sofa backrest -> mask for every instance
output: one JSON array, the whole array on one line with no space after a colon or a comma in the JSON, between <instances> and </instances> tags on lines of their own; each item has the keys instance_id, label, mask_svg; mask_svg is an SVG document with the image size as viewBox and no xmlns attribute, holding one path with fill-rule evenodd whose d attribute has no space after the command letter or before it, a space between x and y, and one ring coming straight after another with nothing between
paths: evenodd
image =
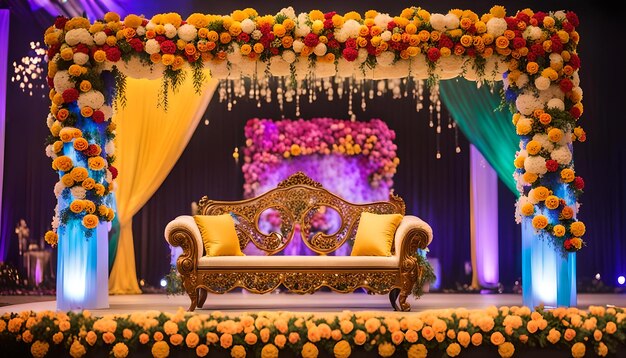
<instances>
[{"instance_id":1,"label":"sofa backrest","mask_svg":"<svg viewBox=\"0 0 626 358\"><path fill-rule=\"evenodd\" d=\"M205 196L199 202L198 215L218 215L227 213L233 215L237 221L236 228L241 248L244 249L250 241L258 248L270 256L283 250L295 235L295 224L299 224L302 239L306 246L316 253L324 255L331 253L341 247L344 242L355 235L362 211L380 214L405 214L405 202L391 191L388 201L359 204L349 202L323 188L321 184L313 180L301 172L297 172L285 180L279 183L277 187L257 197L240 201L218 201L210 200ZM323 207L332 208L340 215L341 222L338 230L332 234L327 234L320 232L312 233L311 226L311 219L317 210ZM280 232L264 233L259 227L259 218L266 209L274 209L279 213L282 220L280 226Z\"/></svg>"}]
</instances>

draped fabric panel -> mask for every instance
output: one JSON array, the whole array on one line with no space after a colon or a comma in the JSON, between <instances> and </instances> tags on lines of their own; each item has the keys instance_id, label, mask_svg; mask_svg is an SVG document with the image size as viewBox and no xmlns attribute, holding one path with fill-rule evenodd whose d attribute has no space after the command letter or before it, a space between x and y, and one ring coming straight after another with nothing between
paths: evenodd
<instances>
[{"instance_id":1,"label":"draped fabric panel","mask_svg":"<svg viewBox=\"0 0 626 358\"><path fill-rule=\"evenodd\" d=\"M511 113L507 110L498 110L501 100L499 92L502 85L500 82L496 83L493 92L486 84L477 89L477 83L460 78L440 82L440 93L443 102L465 136L482 154L497 173L499 177L511 191L517 192L515 182L512 176L514 169L513 160L518 146L519 140L511 123Z\"/></svg>"},{"instance_id":2,"label":"draped fabric panel","mask_svg":"<svg viewBox=\"0 0 626 358\"><path fill-rule=\"evenodd\" d=\"M116 181L116 196L120 229L119 243L109 280L109 294L132 294L141 293L137 280L132 227L133 217L156 191L165 179L187 145L208 105L217 85L217 81L213 80L205 82L201 96L194 93L191 76L189 74L178 92L169 94L169 106L167 111L157 107L159 93L161 89L161 80L134 79L128 78L126 89L127 104L125 108L120 108L113 119L117 125L116 149L116 160L115 165L119 170L119 176Z\"/></svg>"},{"instance_id":3,"label":"draped fabric panel","mask_svg":"<svg viewBox=\"0 0 626 358\"><path fill-rule=\"evenodd\" d=\"M2 202L3 186L5 135L6 113L7 82L9 35L9 22L10 14L9 10L4 9L0 9L0 203ZM8 245L6 245L4 239L0 243L0 261L2 262L6 260ZM2 208L0 205L0 219L2 216Z\"/></svg>"}]
</instances>

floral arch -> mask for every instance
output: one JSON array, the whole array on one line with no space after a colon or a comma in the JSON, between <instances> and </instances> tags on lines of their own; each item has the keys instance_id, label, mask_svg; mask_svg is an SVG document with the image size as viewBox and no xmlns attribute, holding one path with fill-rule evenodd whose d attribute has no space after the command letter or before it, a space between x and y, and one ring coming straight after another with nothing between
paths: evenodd
<instances>
[{"instance_id":1,"label":"floral arch","mask_svg":"<svg viewBox=\"0 0 626 358\"><path fill-rule=\"evenodd\" d=\"M60 177L55 189L58 202L51 230L46 235L46 242L62 247L64 240L88 238L96 234L99 224L115 218L112 197L116 175L114 138L116 126L111 120L115 101L123 108L126 77L162 79L162 96L158 103L167 108L167 90L179 88L186 73L190 73L197 92L209 76L223 82L230 94L233 81L250 78L253 86L271 77L278 78L285 91L297 89L307 79L338 77L352 81L386 79L428 80L429 84L459 76L479 82L504 81L503 102L513 108L512 128L520 137L520 149L514 161L519 194L516 217L531 227L535 238L542 237L559 253L575 252L584 246L585 224L576 220L577 198L584 186L583 179L575 174L572 156L572 141L585 141L585 131L576 124L583 111L578 72L581 63L577 53L579 21L575 13L559 11L546 13L526 9L508 17L503 6L494 6L488 14L479 15L469 10L452 9L446 14L437 14L415 7L405 9L396 17L370 10L363 15L353 11L343 15L315 10L297 15L290 7L276 14L262 16L253 9L238 10L227 16L193 14L185 20L177 13L159 14L150 19L131 14L122 19L116 13L107 13L102 20L91 23L87 18L59 18L45 33L45 42L48 46L48 76L51 104L47 123L50 130L46 151Z\"/></svg>"}]
</instances>

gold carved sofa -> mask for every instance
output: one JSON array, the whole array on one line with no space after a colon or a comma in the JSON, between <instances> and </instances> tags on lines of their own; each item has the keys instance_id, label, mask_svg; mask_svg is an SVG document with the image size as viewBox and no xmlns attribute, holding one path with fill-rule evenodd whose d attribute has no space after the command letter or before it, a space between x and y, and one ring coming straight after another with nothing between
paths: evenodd
<instances>
[{"instance_id":1,"label":"gold carved sofa","mask_svg":"<svg viewBox=\"0 0 626 358\"><path fill-rule=\"evenodd\" d=\"M327 191L318 183L299 172L282 182L275 188L255 198L233 202L208 200L205 195L199 203L198 215L211 215L230 214L238 220L235 228L242 251L250 242L268 256L205 256L203 243L199 229L192 216L179 216L168 224L165 230L165 238L170 245L182 247L183 252L177 260L177 267L182 279L183 286L191 300L190 311L203 306L208 292L225 293L238 286L256 294L271 292L281 285L291 292L300 293L312 293L324 286L341 293L349 293L361 287L378 294L388 293L392 305L396 310L409 311L411 306L405 301L424 272L415 255L418 248L425 249L432 240L432 230L428 224L414 216L404 216L395 233L391 256L328 256L353 237L358 227L361 213L368 212L379 214L405 214L405 204L401 198L391 193L388 201L363 204L353 204ZM332 208L340 214L341 222L338 231L332 235L311 232L311 212L322 206ZM291 256L275 255L283 250L294 236L296 224L299 224L302 241L318 256ZM261 213L269 208L279 211L282 219L281 233L264 234L258 224Z\"/></svg>"}]
</instances>

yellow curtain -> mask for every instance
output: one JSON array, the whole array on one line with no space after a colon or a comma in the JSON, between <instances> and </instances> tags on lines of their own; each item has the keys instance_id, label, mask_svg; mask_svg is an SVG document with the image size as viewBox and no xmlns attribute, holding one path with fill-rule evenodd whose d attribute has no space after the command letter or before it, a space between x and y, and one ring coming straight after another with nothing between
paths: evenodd
<instances>
[{"instance_id":1,"label":"yellow curtain","mask_svg":"<svg viewBox=\"0 0 626 358\"><path fill-rule=\"evenodd\" d=\"M194 93L191 73L188 73L185 81L176 94L170 91L168 98L169 105L167 111L156 106L161 86L161 80L133 79L127 78L126 91L127 105L123 108L119 108L113 119L117 125L116 135L116 158L115 165L119 170L119 175L116 181L117 214L121 225L118 249L109 279L109 294L141 294L137 279L132 230L132 218L161 185L179 158L196 128L209 103L217 85L217 80L205 81L201 95Z\"/></svg>"}]
</instances>

